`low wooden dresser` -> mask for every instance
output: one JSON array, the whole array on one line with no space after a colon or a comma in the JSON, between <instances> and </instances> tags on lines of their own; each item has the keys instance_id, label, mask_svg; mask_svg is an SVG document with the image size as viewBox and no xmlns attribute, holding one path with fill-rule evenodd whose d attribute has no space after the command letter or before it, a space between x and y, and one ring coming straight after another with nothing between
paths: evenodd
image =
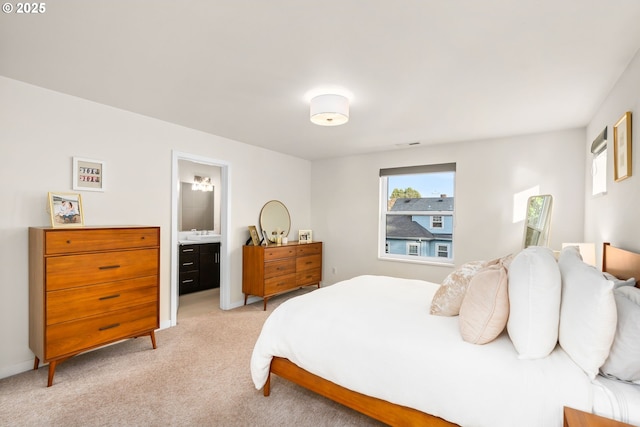
<instances>
[{"instance_id":1,"label":"low wooden dresser","mask_svg":"<svg viewBox=\"0 0 640 427\"><path fill-rule=\"evenodd\" d=\"M52 385L57 364L82 352L124 339L148 335L151 339L152 347L156 348L154 331L159 328L159 273L160 227L93 227L69 228L31 227L29 232L29 345L35 356L34 370L38 368L40 362L49 362L48 386Z\"/></svg>"},{"instance_id":2,"label":"low wooden dresser","mask_svg":"<svg viewBox=\"0 0 640 427\"><path fill-rule=\"evenodd\" d=\"M288 244L262 246L255 246L249 245L243 246L243 281L242 288L245 295L245 306L249 295L264 297L264 310L266 310L267 302L270 297L305 286L312 285L320 286L322 278L322 242L303 243L295 242L289 242Z\"/></svg>"}]
</instances>

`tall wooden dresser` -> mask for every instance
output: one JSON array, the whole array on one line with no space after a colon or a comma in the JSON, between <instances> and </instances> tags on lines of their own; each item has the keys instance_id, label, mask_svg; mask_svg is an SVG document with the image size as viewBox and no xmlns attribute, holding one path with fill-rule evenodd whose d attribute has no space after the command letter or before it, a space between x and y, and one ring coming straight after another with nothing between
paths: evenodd
<instances>
[{"instance_id":1,"label":"tall wooden dresser","mask_svg":"<svg viewBox=\"0 0 640 427\"><path fill-rule=\"evenodd\" d=\"M255 246L249 245L243 246L243 292L245 296L245 306L249 295L264 297L264 310L266 310L267 302L270 297L304 286L313 285L319 286L322 279L322 242L303 243L295 242L289 242L288 244L263 246Z\"/></svg>"},{"instance_id":2,"label":"tall wooden dresser","mask_svg":"<svg viewBox=\"0 0 640 427\"><path fill-rule=\"evenodd\" d=\"M38 368L40 361L49 363L48 386L52 385L57 364L82 352L123 339L149 335L154 350L156 346L154 331L159 328L159 273L160 227L128 227L39 228L29 228L29 345L35 356L34 370Z\"/></svg>"}]
</instances>

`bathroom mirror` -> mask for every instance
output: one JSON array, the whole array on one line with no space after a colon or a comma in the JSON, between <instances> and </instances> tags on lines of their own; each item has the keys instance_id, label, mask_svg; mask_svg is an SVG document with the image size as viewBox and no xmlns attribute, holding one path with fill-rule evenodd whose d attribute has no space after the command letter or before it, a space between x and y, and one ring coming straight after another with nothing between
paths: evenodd
<instances>
[{"instance_id":1,"label":"bathroom mirror","mask_svg":"<svg viewBox=\"0 0 640 427\"><path fill-rule=\"evenodd\" d=\"M552 206L553 199L551 195L539 195L528 198L524 234L524 242L523 247L526 248L530 246L548 246L549 242L550 226Z\"/></svg>"},{"instance_id":2,"label":"bathroom mirror","mask_svg":"<svg viewBox=\"0 0 640 427\"><path fill-rule=\"evenodd\" d=\"M263 232L263 238L265 232L271 242L275 241L275 236L273 233L278 233L285 232L281 235L285 237L289 235L291 222L289 213L285 205L281 202L277 200L271 200L265 204L261 210L259 219L261 228Z\"/></svg>"},{"instance_id":3,"label":"bathroom mirror","mask_svg":"<svg viewBox=\"0 0 640 427\"><path fill-rule=\"evenodd\" d=\"M189 182L181 182L181 187L179 208L179 231L189 231L193 229L200 230L214 230L214 191L204 191L192 189L193 184Z\"/></svg>"}]
</instances>

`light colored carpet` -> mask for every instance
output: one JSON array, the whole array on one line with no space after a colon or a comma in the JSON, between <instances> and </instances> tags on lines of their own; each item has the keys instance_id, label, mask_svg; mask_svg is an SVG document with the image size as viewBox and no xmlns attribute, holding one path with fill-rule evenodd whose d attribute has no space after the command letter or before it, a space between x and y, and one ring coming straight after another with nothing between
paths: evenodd
<instances>
[{"instance_id":1,"label":"light colored carpet","mask_svg":"<svg viewBox=\"0 0 640 427\"><path fill-rule=\"evenodd\" d=\"M230 311L218 310L214 304L209 312L178 317L178 326L156 332L158 348L154 351L148 338L132 339L77 356L57 366L53 387L46 388L47 366L0 380L0 425L5 426L364 426L380 424L362 415L299 387L276 376L272 377L272 394L266 398L254 387L250 377L249 363L253 345L268 314L280 303L288 298L311 290L307 288L269 300L267 312L262 311L262 301Z\"/></svg>"}]
</instances>

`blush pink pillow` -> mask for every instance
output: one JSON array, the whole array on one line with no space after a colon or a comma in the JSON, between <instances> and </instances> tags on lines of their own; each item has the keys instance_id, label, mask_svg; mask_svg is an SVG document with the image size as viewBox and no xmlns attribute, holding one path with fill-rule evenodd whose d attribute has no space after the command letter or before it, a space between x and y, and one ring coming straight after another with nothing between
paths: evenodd
<instances>
[{"instance_id":1,"label":"blush pink pillow","mask_svg":"<svg viewBox=\"0 0 640 427\"><path fill-rule=\"evenodd\" d=\"M459 324L462 337L465 341L475 344L485 344L494 340L505 329L509 315L508 282L507 270L500 264L487 266L472 277L460 309L460 315Z\"/></svg>"}]
</instances>

